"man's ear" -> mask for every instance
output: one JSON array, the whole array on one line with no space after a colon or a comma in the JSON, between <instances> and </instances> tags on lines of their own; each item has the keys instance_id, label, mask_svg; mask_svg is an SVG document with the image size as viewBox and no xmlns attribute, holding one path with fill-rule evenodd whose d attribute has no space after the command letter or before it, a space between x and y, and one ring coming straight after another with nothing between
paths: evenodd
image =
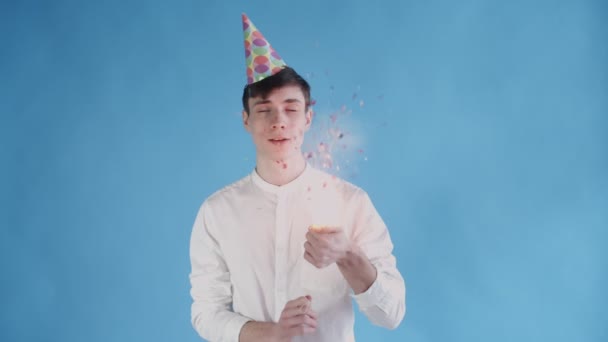
<instances>
[{"instance_id":1,"label":"man's ear","mask_svg":"<svg viewBox=\"0 0 608 342\"><path fill-rule=\"evenodd\" d=\"M245 129L250 132L250 128L248 120L249 119L249 115L244 109L242 112L242 116L243 124Z\"/></svg>"},{"instance_id":2,"label":"man's ear","mask_svg":"<svg viewBox=\"0 0 608 342\"><path fill-rule=\"evenodd\" d=\"M305 130L306 129L307 131L310 127L311 126L314 115L314 113L312 109L310 107L305 114L306 122Z\"/></svg>"}]
</instances>

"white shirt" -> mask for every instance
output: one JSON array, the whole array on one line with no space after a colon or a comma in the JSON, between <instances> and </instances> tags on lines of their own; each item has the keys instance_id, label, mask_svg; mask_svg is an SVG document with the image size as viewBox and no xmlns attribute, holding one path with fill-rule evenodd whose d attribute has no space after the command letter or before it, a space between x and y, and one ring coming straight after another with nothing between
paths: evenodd
<instances>
[{"instance_id":1,"label":"white shirt","mask_svg":"<svg viewBox=\"0 0 608 342\"><path fill-rule=\"evenodd\" d=\"M283 186L276 186L266 182L254 171L248 176L222 189L211 196L202 204L193 227L190 249L191 265L192 324L202 338L212 341L238 341L241 328L248 321L277 322L286 303L300 296L308 294L312 296L312 308L318 315L317 332L295 338L292 341L353 341L354 312L351 296L372 323L391 329L399 325L405 313L405 285L392 254L393 246L387 229L365 191L341 179L308 166L297 179ZM309 226L314 224L342 227L349 238L363 250L377 271L377 278L368 290L358 295L354 294L335 263L319 270L304 259L305 235Z\"/></svg>"}]
</instances>

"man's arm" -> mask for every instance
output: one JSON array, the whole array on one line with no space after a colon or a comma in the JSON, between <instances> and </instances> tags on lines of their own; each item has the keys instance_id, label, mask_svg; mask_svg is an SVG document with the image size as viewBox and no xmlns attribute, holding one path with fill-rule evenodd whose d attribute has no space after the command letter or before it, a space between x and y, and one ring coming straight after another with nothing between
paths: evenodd
<instances>
[{"instance_id":1,"label":"man's arm","mask_svg":"<svg viewBox=\"0 0 608 342\"><path fill-rule=\"evenodd\" d=\"M387 227L373 205L369 197L363 190L358 193L352 242L358 252L359 258L366 258L371 265L376 269L376 278L371 285L361 293L355 292L353 296L361 310L372 323L391 329L398 327L404 317L406 309L405 299L406 295L405 283L396 265L396 259L392 253L393 245Z\"/></svg>"},{"instance_id":2,"label":"man's arm","mask_svg":"<svg viewBox=\"0 0 608 342\"><path fill-rule=\"evenodd\" d=\"M320 226L312 225L306 235L305 252L304 258L313 265L318 268L323 268L335 262L346 280L356 295L357 294L364 292L373 284L377 276L377 270L364 253L358 246L348 239L342 227L334 227Z\"/></svg>"},{"instance_id":3,"label":"man's arm","mask_svg":"<svg viewBox=\"0 0 608 342\"><path fill-rule=\"evenodd\" d=\"M192 270L190 275L191 285L191 294L193 299L192 310L192 324L201 337L209 341L252 342L256 341L287 342L293 337L315 332L317 324L317 317L310 304L311 298L303 296L287 302L277 323L271 322L257 322L232 311L232 290L229 271L218 243L210 231L212 218L208 204L204 203L196 219L192 233L190 251Z\"/></svg>"},{"instance_id":4,"label":"man's arm","mask_svg":"<svg viewBox=\"0 0 608 342\"><path fill-rule=\"evenodd\" d=\"M353 290L355 299L361 310L374 324L391 329L396 328L403 319L405 312L405 284L396 266L396 262L392 252L393 246L387 228L372 204L367 194L361 191L355 199L356 204L353 208L353 233L351 237L347 237L344 230L340 227L321 227L311 226L306 234L305 253L304 258L319 269L336 262L341 272Z\"/></svg>"},{"instance_id":5,"label":"man's arm","mask_svg":"<svg viewBox=\"0 0 608 342\"><path fill-rule=\"evenodd\" d=\"M264 322L248 321L242 328L240 333L239 342L249 342L266 341L273 342L278 341L277 334L277 328L275 322Z\"/></svg>"},{"instance_id":6,"label":"man's arm","mask_svg":"<svg viewBox=\"0 0 608 342\"><path fill-rule=\"evenodd\" d=\"M336 262L339 269L352 289L355 295L365 292L372 286L377 277L377 270L364 253L359 247L353 244L349 250L347 250L344 257Z\"/></svg>"},{"instance_id":7,"label":"man's arm","mask_svg":"<svg viewBox=\"0 0 608 342\"><path fill-rule=\"evenodd\" d=\"M193 326L201 337L210 341L221 341L238 342L239 334L243 325L251 319L233 312L231 308L232 304L232 290L229 271L217 241L210 232L210 210L207 203L203 203L195 221L191 237L190 246L191 271L190 278L193 303L191 309L191 317Z\"/></svg>"}]
</instances>

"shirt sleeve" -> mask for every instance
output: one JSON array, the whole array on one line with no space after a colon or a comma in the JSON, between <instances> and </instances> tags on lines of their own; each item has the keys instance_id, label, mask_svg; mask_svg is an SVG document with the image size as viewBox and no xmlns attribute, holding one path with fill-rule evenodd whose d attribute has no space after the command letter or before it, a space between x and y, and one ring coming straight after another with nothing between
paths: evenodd
<instances>
[{"instance_id":1,"label":"shirt sleeve","mask_svg":"<svg viewBox=\"0 0 608 342\"><path fill-rule=\"evenodd\" d=\"M406 308L405 301L406 293L404 280L396 266L396 259L392 253L393 245L387 227L373 205L368 195L361 190L357 200L353 233L353 239L364 252L377 270L377 278L365 292L353 296L360 309L373 324L390 329L394 329L399 326L405 314Z\"/></svg>"},{"instance_id":2,"label":"shirt sleeve","mask_svg":"<svg viewBox=\"0 0 608 342\"><path fill-rule=\"evenodd\" d=\"M201 337L209 341L238 342L241 329L245 323L252 320L232 311L232 289L229 271L216 239L210 231L209 219L210 211L209 205L205 201L199 211L194 224L191 237L190 246L191 274L190 272L191 292L193 303L191 309L191 318L193 327Z\"/></svg>"}]
</instances>

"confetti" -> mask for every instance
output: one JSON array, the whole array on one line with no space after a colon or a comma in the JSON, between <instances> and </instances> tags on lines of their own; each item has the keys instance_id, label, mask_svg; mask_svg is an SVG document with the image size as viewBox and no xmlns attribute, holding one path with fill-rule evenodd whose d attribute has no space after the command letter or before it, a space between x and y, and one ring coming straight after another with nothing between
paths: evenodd
<instances>
[{"instance_id":1,"label":"confetti","mask_svg":"<svg viewBox=\"0 0 608 342\"><path fill-rule=\"evenodd\" d=\"M360 138L355 126L354 132L344 127L352 127L351 114L354 118L358 111L366 107L366 111L370 111L370 103L366 103L361 92L361 85L357 86L351 94L352 104L340 103L333 103L336 89L336 85L329 83L328 97L328 101L319 97L311 100L311 104L323 104L321 108L315 107L313 124L302 146L302 152L306 161L313 166L324 170L333 176L337 174L348 176L358 172L357 168L364 157L367 158L362 148L358 145ZM329 70L324 70L324 75L329 76ZM314 73L308 73L307 77L314 77Z\"/></svg>"}]
</instances>

